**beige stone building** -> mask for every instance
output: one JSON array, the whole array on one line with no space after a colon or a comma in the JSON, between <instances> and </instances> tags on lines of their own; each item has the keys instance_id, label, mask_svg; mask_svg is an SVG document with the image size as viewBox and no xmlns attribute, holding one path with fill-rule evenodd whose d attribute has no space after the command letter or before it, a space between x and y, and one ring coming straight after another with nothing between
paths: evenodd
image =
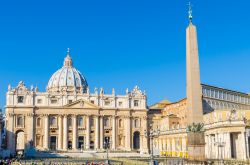
<instances>
[{"instance_id":1,"label":"beige stone building","mask_svg":"<svg viewBox=\"0 0 250 165\"><path fill-rule=\"evenodd\" d=\"M126 90L124 95L116 95L114 88L111 94L106 94L101 87L99 91L96 87L93 94L90 92L88 84L85 78L78 70L73 67L72 59L68 50L67 55L64 60L63 67L54 73L49 81L45 92L40 92L37 87L33 87L27 88L22 81L14 88L9 85L6 97L6 115L7 147L13 154L17 152L22 152L26 149L33 148L44 151L63 151L67 152L74 151L91 150L102 151L108 144L113 151L137 151L143 153L148 152L147 140L144 136L144 132L147 128L147 98L145 93L136 86L132 91Z\"/></svg>"},{"instance_id":2,"label":"beige stone building","mask_svg":"<svg viewBox=\"0 0 250 165\"><path fill-rule=\"evenodd\" d=\"M195 27L192 23L192 15L186 32L187 54L187 97L179 101L172 103L168 101L163 101L151 106L148 114L149 122L149 129L155 130L155 137L153 143L155 154L159 154L163 156L176 157L185 157L190 158L190 152L188 148L189 143L194 139L188 139L188 133L187 128L193 123L203 123L204 125L199 138L195 138L198 144L205 144L200 149L201 154L207 159L240 159L242 160L249 159L250 149L250 96L249 94L203 84L200 83L197 36Z\"/></svg>"}]
</instances>

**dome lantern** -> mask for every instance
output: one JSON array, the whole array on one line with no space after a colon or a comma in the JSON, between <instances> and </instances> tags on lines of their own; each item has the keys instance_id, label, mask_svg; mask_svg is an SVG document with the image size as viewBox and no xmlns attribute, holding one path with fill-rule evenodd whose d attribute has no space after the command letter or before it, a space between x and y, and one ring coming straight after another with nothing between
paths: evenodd
<instances>
[{"instance_id":1,"label":"dome lantern","mask_svg":"<svg viewBox=\"0 0 250 165\"><path fill-rule=\"evenodd\" d=\"M73 65L72 58L70 56L70 50L68 47L67 54L67 55L64 60L64 66L67 67L72 67Z\"/></svg>"}]
</instances>

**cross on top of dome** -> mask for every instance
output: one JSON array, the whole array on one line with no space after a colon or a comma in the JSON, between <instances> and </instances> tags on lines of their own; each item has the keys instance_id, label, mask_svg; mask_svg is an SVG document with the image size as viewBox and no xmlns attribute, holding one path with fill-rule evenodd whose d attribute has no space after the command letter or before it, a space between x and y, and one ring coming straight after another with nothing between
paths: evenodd
<instances>
[{"instance_id":1,"label":"cross on top of dome","mask_svg":"<svg viewBox=\"0 0 250 165\"><path fill-rule=\"evenodd\" d=\"M70 56L70 48L68 48L67 51L67 55L64 60L64 66L67 67L72 67L73 66L73 62L71 57Z\"/></svg>"}]
</instances>

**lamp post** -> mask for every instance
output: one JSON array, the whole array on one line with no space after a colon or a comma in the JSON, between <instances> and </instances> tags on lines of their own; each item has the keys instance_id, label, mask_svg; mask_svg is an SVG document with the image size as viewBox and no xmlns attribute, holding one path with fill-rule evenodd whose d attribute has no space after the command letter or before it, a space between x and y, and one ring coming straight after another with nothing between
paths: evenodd
<instances>
[{"instance_id":1,"label":"lamp post","mask_svg":"<svg viewBox=\"0 0 250 165\"><path fill-rule=\"evenodd\" d=\"M106 150L106 160L105 164L107 165L111 164L109 163L109 159L108 150L109 150L111 141L109 140L107 139L109 138L105 138L104 143L104 147Z\"/></svg>"},{"instance_id":2,"label":"lamp post","mask_svg":"<svg viewBox=\"0 0 250 165\"><path fill-rule=\"evenodd\" d=\"M154 165L154 161L153 148L153 142L154 138L159 136L160 132L160 131L159 129L155 130L154 130L150 128L150 129L149 131L145 130L144 129L144 133L145 137L150 139L150 163L148 164L153 165Z\"/></svg>"}]
</instances>

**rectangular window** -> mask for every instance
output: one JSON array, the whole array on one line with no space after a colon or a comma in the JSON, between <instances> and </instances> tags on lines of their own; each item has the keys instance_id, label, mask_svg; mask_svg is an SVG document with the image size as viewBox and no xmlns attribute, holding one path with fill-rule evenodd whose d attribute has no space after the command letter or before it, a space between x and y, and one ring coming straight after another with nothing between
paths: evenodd
<instances>
[{"instance_id":1,"label":"rectangular window","mask_svg":"<svg viewBox=\"0 0 250 165\"><path fill-rule=\"evenodd\" d=\"M42 104L42 99L38 99L37 102L38 104Z\"/></svg>"},{"instance_id":2,"label":"rectangular window","mask_svg":"<svg viewBox=\"0 0 250 165\"><path fill-rule=\"evenodd\" d=\"M105 102L105 106L106 106L110 105L110 101L105 101L104 104Z\"/></svg>"},{"instance_id":3,"label":"rectangular window","mask_svg":"<svg viewBox=\"0 0 250 165\"><path fill-rule=\"evenodd\" d=\"M138 107L139 105L139 100L134 100L134 107Z\"/></svg>"},{"instance_id":4,"label":"rectangular window","mask_svg":"<svg viewBox=\"0 0 250 165\"><path fill-rule=\"evenodd\" d=\"M23 103L24 97L25 96L18 96L17 100L18 98L18 103Z\"/></svg>"},{"instance_id":5,"label":"rectangular window","mask_svg":"<svg viewBox=\"0 0 250 165\"><path fill-rule=\"evenodd\" d=\"M68 100L68 104L71 104L73 101L72 100Z\"/></svg>"},{"instance_id":6,"label":"rectangular window","mask_svg":"<svg viewBox=\"0 0 250 165\"><path fill-rule=\"evenodd\" d=\"M122 102L120 102L118 104L120 108L122 106Z\"/></svg>"},{"instance_id":7,"label":"rectangular window","mask_svg":"<svg viewBox=\"0 0 250 165\"><path fill-rule=\"evenodd\" d=\"M57 99L51 99L51 104L56 104L57 103Z\"/></svg>"},{"instance_id":8,"label":"rectangular window","mask_svg":"<svg viewBox=\"0 0 250 165\"><path fill-rule=\"evenodd\" d=\"M94 104L94 100L91 100L91 103Z\"/></svg>"}]
</instances>

